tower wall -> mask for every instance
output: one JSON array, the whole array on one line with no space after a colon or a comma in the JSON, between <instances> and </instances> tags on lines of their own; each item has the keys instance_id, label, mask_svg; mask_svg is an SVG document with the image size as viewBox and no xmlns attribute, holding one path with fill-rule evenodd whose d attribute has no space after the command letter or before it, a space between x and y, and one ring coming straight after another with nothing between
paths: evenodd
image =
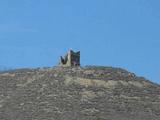
<instances>
[{"instance_id":1,"label":"tower wall","mask_svg":"<svg viewBox=\"0 0 160 120\"><path fill-rule=\"evenodd\" d=\"M59 64L61 66L80 66L80 51L76 52L75 52L71 50L67 51L69 52L63 57L65 58L61 57Z\"/></svg>"}]
</instances>

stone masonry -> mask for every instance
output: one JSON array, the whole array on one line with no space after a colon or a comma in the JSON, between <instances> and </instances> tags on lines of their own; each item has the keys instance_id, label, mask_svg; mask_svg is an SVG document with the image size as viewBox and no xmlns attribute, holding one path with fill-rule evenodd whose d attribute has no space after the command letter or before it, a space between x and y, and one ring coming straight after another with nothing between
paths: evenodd
<instances>
[{"instance_id":1,"label":"stone masonry","mask_svg":"<svg viewBox=\"0 0 160 120\"><path fill-rule=\"evenodd\" d=\"M76 52L72 51L74 50L69 50L67 54L63 57L62 56L60 57L59 66L69 67L70 66L80 66L80 51Z\"/></svg>"}]
</instances>

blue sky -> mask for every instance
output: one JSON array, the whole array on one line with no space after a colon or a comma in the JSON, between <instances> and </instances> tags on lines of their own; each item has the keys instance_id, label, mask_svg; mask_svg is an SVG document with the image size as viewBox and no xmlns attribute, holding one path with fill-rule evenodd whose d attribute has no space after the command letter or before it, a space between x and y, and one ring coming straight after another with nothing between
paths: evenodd
<instances>
[{"instance_id":1,"label":"blue sky","mask_svg":"<svg viewBox=\"0 0 160 120\"><path fill-rule=\"evenodd\" d=\"M0 66L10 68L38 67L49 66L55 66L58 62L59 56L64 54L70 48L81 51L81 65L99 65L119 67L124 68L139 75L158 83L160 83L160 54L159 56L160 48L160 1L158 0L1 0L0 3Z\"/></svg>"}]
</instances>

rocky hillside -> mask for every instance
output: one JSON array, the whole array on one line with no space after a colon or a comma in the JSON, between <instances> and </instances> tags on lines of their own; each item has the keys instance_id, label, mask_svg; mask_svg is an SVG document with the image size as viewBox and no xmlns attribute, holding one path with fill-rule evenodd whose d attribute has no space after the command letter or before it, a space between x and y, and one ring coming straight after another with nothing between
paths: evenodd
<instances>
[{"instance_id":1,"label":"rocky hillside","mask_svg":"<svg viewBox=\"0 0 160 120\"><path fill-rule=\"evenodd\" d=\"M160 120L160 85L155 84L141 77L137 77L136 75L125 70L119 68L103 67L92 67L87 67L65 68L59 67L40 69L22 69L5 72L0 72L0 120Z\"/></svg>"}]
</instances>

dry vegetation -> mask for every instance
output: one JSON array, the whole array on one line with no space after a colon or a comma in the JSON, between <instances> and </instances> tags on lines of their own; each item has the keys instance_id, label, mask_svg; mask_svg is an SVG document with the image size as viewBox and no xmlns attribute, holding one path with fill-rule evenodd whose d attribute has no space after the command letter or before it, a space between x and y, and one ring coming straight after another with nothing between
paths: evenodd
<instances>
[{"instance_id":1,"label":"dry vegetation","mask_svg":"<svg viewBox=\"0 0 160 120\"><path fill-rule=\"evenodd\" d=\"M160 120L160 86L142 78L143 77L138 77L134 74L120 68L104 67L89 66L87 67L69 67L67 68L59 67L40 69L22 69L5 72L0 73L0 120Z\"/></svg>"}]
</instances>

